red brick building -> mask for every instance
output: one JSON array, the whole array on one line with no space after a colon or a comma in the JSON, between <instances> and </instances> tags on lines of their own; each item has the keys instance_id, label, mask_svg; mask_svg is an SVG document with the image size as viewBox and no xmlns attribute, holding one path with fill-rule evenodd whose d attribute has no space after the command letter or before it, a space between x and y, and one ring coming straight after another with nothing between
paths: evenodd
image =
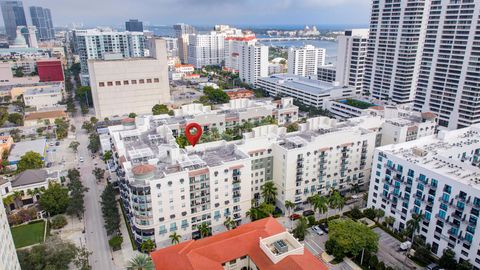
<instances>
[{"instance_id":1,"label":"red brick building","mask_svg":"<svg viewBox=\"0 0 480 270\"><path fill-rule=\"evenodd\" d=\"M64 76L62 64L60 60L56 59L48 59L44 60L38 60L37 63L37 68L39 77L41 82L53 82L64 81Z\"/></svg>"}]
</instances>

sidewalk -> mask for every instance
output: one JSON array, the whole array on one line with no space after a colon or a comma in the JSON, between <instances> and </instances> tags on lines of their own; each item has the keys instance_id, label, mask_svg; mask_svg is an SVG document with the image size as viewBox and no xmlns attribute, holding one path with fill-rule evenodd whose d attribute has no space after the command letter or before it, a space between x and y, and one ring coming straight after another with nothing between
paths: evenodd
<instances>
[{"instance_id":1,"label":"sidewalk","mask_svg":"<svg viewBox=\"0 0 480 270\"><path fill-rule=\"evenodd\" d=\"M135 249L135 251L130 240L128 230L126 225L124 221L123 215L121 212L121 218L120 229L122 234L123 240L122 246L121 250L120 250L113 252L114 264L118 266L123 269L126 268L127 263L134 257L140 254L142 254Z\"/></svg>"}]
</instances>

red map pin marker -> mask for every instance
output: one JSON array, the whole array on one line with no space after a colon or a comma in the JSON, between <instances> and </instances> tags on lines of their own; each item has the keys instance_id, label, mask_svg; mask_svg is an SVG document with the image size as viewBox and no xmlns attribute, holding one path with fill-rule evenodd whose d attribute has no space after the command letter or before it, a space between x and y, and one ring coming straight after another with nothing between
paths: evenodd
<instances>
[{"instance_id":1,"label":"red map pin marker","mask_svg":"<svg viewBox=\"0 0 480 270\"><path fill-rule=\"evenodd\" d=\"M185 134L188 140L192 146L195 146L202 134L202 129L200 125L196 123L191 123L187 125L185 129ZM194 128L196 131L195 135L191 133Z\"/></svg>"}]
</instances>

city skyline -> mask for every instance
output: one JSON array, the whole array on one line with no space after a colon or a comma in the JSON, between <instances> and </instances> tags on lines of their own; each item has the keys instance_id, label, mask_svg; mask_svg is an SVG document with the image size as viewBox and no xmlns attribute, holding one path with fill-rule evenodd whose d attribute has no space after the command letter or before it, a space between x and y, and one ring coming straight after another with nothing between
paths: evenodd
<instances>
[{"instance_id":1,"label":"city skyline","mask_svg":"<svg viewBox=\"0 0 480 270\"><path fill-rule=\"evenodd\" d=\"M243 1L226 1L212 0L200 1L184 0L176 1L170 0L152 1L144 1L138 4L127 0L116 1L110 0L87 4L90 0L79 2L68 2L57 0L30 0L23 1L24 7L35 6L40 6L51 9L55 26L63 26L73 23L88 26L104 25L109 26L122 26L126 20L133 18L139 19L147 25L170 25L181 22L197 25L230 24L241 25L275 25L334 24L366 25L369 21L371 1L367 0L336 0L318 1L308 0L296 1L288 0L276 1L266 0L259 3L251 0ZM91 8L94 4L99 13L93 13ZM212 4L216 9L211 9ZM112 5L116 9L111 9ZM2 21L0 26L4 26Z\"/></svg>"}]
</instances>

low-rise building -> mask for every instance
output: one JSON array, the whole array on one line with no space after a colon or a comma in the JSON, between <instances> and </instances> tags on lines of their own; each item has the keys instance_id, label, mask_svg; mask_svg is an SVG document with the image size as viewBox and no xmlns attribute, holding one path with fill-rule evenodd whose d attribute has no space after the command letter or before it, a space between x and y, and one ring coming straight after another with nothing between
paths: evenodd
<instances>
[{"instance_id":1,"label":"low-rise building","mask_svg":"<svg viewBox=\"0 0 480 270\"><path fill-rule=\"evenodd\" d=\"M438 257L442 256L444 250L448 248L455 252L457 259L469 261L476 268L480 268L480 257L477 251L480 244L480 238L476 237L479 228L480 206L480 170L478 166L480 162L480 125L474 125L467 128L451 131L442 130L438 134L399 144L380 147L376 149L373 163L368 200L368 207L384 210L386 218L390 216L396 218L392 228L402 231L406 230L408 221L416 214L421 215L421 221L415 234L431 246L431 251Z\"/></svg>"},{"instance_id":2,"label":"low-rise building","mask_svg":"<svg viewBox=\"0 0 480 270\"><path fill-rule=\"evenodd\" d=\"M181 270L208 269L266 269L271 270L282 269L311 270L324 270L329 269L323 262L312 254L274 218L270 217L258 221L243 225L235 229L205 239L182 242L180 244L152 252L151 256L157 270L170 270L174 269Z\"/></svg>"},{"instance_id":3,"label":"low-rise building","mask_svg":"<svg viewBox=\"0 0 480 270\"><path fill-rule=\"evenodd\" d=\"M324 102L327 100L351 97L354 93L354 89L350 87L341 87L333 83L329 83L301 76L286 74L276 74L269 77L261 78L258 81L257 86L268 92L270 96L291 97L304 104L318 108L324 108Z\"/></svg>"},{"instance_id":4,"label":"low-rise building","mask_svg":"<svg viewBox=\"0 0 480 270\"><path fill-rule=\"evenodd\" d=\"M63 82L64 80L64 76L62 63L60 59L43 59L36 62L38 74L39 77L41 82Z\"/></svg>"},{"instance_id":5,"label":"low-rise building","mask_svg":"<svg viewBox=\"0 0 480 270\"><path fill-rule=\"evenodd\" d=\"M242 88L239 88L237 89L224 90L225 94L226 92L230 99L231 100L243 98L249 99L255 97L255 93L254 91Z\"/></svg>"},{"instance_id":6,"label":"low-rise building","mask_svg":"<svg viewBox=\"0 0 480 270\"><path fill-rule=\"evenodd\" d=\"M24 117L24 126L29 127L36 126L53 125L56 119L67 119L68 115L65 111L61 110L54 110L50 111L46 111L34 112L26 113Z\"/></svg>"},{"instance_id":7,"label":"low-rise building","mask_svg":"<svg viewBox=\"0 0 480 270\"><path fill-rule=\"evenodd\" d=\"M37 110L41 110L41 109L58 107L63 98L63 84L56 84L54 85L48 85L37 87L30 87L24 91L23 95L23 99L25 104L25 106L34 108Z\"/></svg>"},{"instance_id":8,"label":"low-rise building","mask_svg":"<svg viewBox=\"0 0 480 270\"><path fill-rule=\"evenodd\" d=\"M10 165L16 165L20 160L23 155L28 152L31 151L35 152L41 155L43 161L45 159L46 155L47 143L46 139L36 139L38 140L27 141L23 141L15 143L14 144L11 149L9 156L9 161Z\"/></svg>"}]
</instances>

